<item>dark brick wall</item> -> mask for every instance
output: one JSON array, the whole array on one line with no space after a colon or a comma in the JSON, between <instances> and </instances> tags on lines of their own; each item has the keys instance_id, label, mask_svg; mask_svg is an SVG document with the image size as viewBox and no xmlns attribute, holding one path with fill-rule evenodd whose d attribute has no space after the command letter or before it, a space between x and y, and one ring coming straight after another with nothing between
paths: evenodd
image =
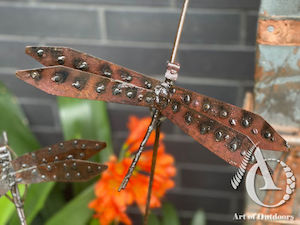
<instances>
[{"instance_id":1,"label":"dark brick wall","mask_svg":"<svg viewBox=\"0 0 300 225\"><path fill-rule=\"evenodd\" d=\"M72 47L106 59L152 76L161 77L165 69L165 62L169 57L180 11L178 7L182 4L182 0L36 0L23 0L6 1L0 0L0 78L17 96L29 120L31 128L43 145L52 144L62 139L60 124L55 97L46 94L16 79L14 75L15 70L40 66L24 54L24 46L29 45L62 45ZM241 105L245 90L251 89L253 84L254 60L254 47L257 11L260 0L191 0L178 59L182 66L178 85L234 104ZM177 186L165 198L174 203L179 211L183 225L188 225L194 212L201 208L206 211L209 225L232 224L233 212L241 212L243 208L243 192L232 191L229 182L234 170L189 137L168 121L162 126L166 136L167 151L175 155L178 172L176 179ZM126 124L128 116L134 114L140 116L148 115L147 109L114 104L109 104L109 111L113 133L114 148L119 149L127 134ZM131 208L130 213L133 218L139 218L137 208Z\"/></svg>"}]
</instances>

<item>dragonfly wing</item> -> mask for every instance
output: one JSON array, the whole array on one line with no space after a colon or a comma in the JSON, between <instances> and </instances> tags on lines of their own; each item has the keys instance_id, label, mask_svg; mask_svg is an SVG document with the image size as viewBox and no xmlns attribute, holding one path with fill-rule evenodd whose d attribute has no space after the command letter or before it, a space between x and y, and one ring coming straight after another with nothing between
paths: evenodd
<instances>
[{"instance_id":1,"label":"dragonfly wing","mask_svg":"<svg viewBox=\"0 0 300 225\"><path fill-rule=\"evenodd\" d=\"M48 163L18 170L15 174L17 179L20 178L20 183L26 184L55 181L56 182L83 182L88 180L98 175L102 172L107 169L107 166L102 164L87 161L72 159L70 160L66 160Z\"/></svg>"},{"instance_id":2,"label":"dragonfly wing","mask_svg":"<svg viewBox=\"0 0 300 225\"><path fill-rule=\"evenodd\" d=\"M183 104L179 105L178 102L171 102L171 107L167 107L161 110L162 114L172 121L174 123L180 127L183 131L192 137L202 145L230 164L237 167L240 166L244 156L243 155L255 144L248 137L241 133L229 127L225 126L217 121L210 118L203 114L191 109Z\"/></svg>"},{"instance_id":3,"label":"dragonfly wing","mask_svg":"<svg viewBox=\"0 0 300 225\"><path fill-rule=\"evenodd\" d=\"M53 95L77 98L96 100L142 106L151 106L153 99L154 92L151 90L144 89L131 84L86 72L62 66L54 66L52 67L48 67L30 70L17 71L17 77L26 82L48 93Z\"/></svg>"},{"instance_id":4,"label":"dragonfly wing","mask_svg":"<svg viewBox=\"0 0 300 225\"><path fill-rule=\"evenodd\" d=\"M120 80L134 85L140 87L153 90L156 85L160 83L159 81L155 79L134 71L99 58L74 50L70 48L62 47L36 47L28 46L25 50L27 54L46 66L64 65L64 66L76 69L81 70L116 80Z\"/></svg>"},{"instance_id":5,"label":"dragonfly wing","mask_svg":"<svg viewBox=\"0 0 300 225\"><path fill-rule=\"evenodd\" d=\"M13 167L15 172L16 171L51 162L59 161L69 159L80 159L82 160L87 159L98 153L106 147L106 143L97 141L87 140L71 140L63 142L47 147L43 148L34 152L28 153L19 157L12 161Z\"/></svg>"},{"instance_id":6,"label":"dragonfly wing","mask_svg":"<svg viewBox=\"0 0 300 225\"><path fill-rule=\"evenodd\" d=\"M259 147L264 150L285 151L290 151L286 141L272 128L270 124L265 121L262 117L254 113L250 112L238 107L207 96L178 87L174 87L175 92L172 96L173 101L186 106L191 109L204 115L211 119L216 121L237 131L249 137L254 143L258 143Z\"/></svg>"}]
</instances>

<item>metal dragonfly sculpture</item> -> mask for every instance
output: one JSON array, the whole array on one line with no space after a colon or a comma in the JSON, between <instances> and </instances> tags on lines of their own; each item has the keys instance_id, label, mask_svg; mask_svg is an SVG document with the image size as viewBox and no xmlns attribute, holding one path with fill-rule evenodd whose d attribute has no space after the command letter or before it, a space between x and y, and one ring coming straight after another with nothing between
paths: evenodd
<instances>
[{"instance_id":1,"label":"metal dragonfly sculpture","mask_svg":"<svg viewBox=\"0 0 300 225\"><path fill-rule=\"evenodd\" d=\"M26 47L26 53L47 67L28 70L21 70L16 72L17 77L31 85L53 95L95 100L140 106L148 107L152 109L153 114L151 123L127 173L121 185L120 190L125 188L149 137L154 128L158 132L161 116L166 117L201 144L231 165L238 167L255 161L251 156L256 146L266 150L281 151L288 151L289 147L286 141L260 116L254 113L221 101L174 85L177 78L180 67L175 61L189 0L185 0L181 15L170 61L167 65L164 81L160 81L111 62L65 47ZM244 165L240 170L244 171Z\"/></svg>"},{"instance_id":2,"label":"metal dragonfly sculpture","mask_svg":"<svg viewBox=\"0 0 300 225\"><path fill-rule=\"evenodd\" d=\"M15 205L20 221L21 225L27 225L23 205L24 203L25 193L22 198L17 184L25 184L27 189L27 185L35 183L48 182L84 182L98 175L102 172L107 169L106 165L88 161L85 161L106 147L106 144L102 142L87 140L72 140L63 142L47 147L41 149L34 152L28 153L14 159L12 156L16 156L13 150L9 147L6 133L4 131L2 141L0 145L0 196L4 195ZM11 198L7 193L9 190L11 193Z\"/></svg>"}]
</instances>

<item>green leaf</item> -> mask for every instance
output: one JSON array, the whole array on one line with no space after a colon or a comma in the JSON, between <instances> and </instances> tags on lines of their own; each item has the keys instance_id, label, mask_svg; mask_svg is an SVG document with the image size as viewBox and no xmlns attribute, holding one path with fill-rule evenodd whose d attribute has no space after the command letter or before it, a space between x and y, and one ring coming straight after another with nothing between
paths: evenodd
<instances>
[{"instance_id":1,"label":"green leaf","mask_svg":"<svg viewBox=\"0 0 300 225\"><path fill-rule=\"evenodd\" d=\"M46 225L56 225L60 224L69 225L82 225L87 224L91 217L93 213L88 207L88 203L94 198L94 192L93 185L92 185L85 190L71 201L62 209L58 212L46 222Z\"/></svg>"},{"instance_id":2,"label":"green leaf","mask_svg":"<svg viewBox=\"0 0 300 225\"><path fill-rule=\"evenodd\" d=\"M109 119L106 107L106 103L102 101L98 101L86 100L63 97L58 97L59 112L61 120L63 131L64 136L66 140L76 138L93 139L106 142L107 146L105 150L101 151L99 160L102 162L108 161L110 155L113 153L111 137L111 133Z\"/></svg>"},{"instance_id":3,"label":"green leaf","mask_svg":"<svg viewBox=\"0 0 300 225\"><path fill-rule=\"evenodd\" d=\"M5 130L7 133L10 147L19 155L21 155L27 152L35 150L39 148L39 144L33 135L28 126L28 122L17 102L16 98L8 91L2 83L0 83L0 116L1 120L0 127L0 131ZM34 218L43 206L45 200L53 184L46 183L44 184L39 184L30 186L28 190L27 197L25 201L25 211L29 225ZM1 198L0 203L0 210L1 214L0 225L4 225L8 223L8 221L12 224L19 224L17 215L15 211L14 207L12 203L7 201L5 198ZM11 216L12 214L14 214L12 219Z\"/></svg>"},{"instance_id":4,"label":"green leaf","mask_svg":"<svg viewBox=\"0 0 300 225\"><path fill-rule=\"evenodd\" d=\"M99 225L99 220L94 218L90 221L89 225Z\"/></svg>"},{"instance_id":5,"label":"green leaf","mask_svg":"<svg viewBox=\"0 0 300 225\"><path fill-rule=\"evenodd\" d=\"M160 222L157 216L156 215L151 213L149 216L148 220L148 224L146 225L160 225Z\"/></svg>"},{"instance_id":6,"label":"green leaf","mask_svg":"<svg viewBox=\"0 0 300 225\"><path fill-rule=\"evenodd\" d=\"M178 225L180 224L178 216L175 208L172 204L168 203L164 203L163 206L162 211L163 209L162 225L170 225L170 224L174 225Z\"/></svg>"},{"instance_id":7,"label":"green leaf","mask_svg":"<svg viewBox=\"0 0 300 225\"><path fill-rule=\"evenodd\" d=\"M205 225L206 223L206 219L204 211L200 210L198 210L193 217L191 225Z\"/></svg>"}]
</instances>

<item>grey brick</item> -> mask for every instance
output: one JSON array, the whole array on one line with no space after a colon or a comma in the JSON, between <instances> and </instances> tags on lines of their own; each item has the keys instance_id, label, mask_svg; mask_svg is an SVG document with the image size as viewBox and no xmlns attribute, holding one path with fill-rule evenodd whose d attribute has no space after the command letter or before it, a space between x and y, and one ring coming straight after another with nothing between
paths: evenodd
<instances>
[{"instance_id":1,"label":"grey brick","mask_svg":"<svg viewBox=\"0 0 300 225\"><path fill-rule=\"evenodd\" d=\"M226 207L230 204L230 199L225 196L223 197L225 198L217 198L205 196L196 196L183 194L173 193L168 193L165 199L180 207L181 210L195 211L199 209L203 209L205 212L222 213L228 213L230 208Z\"/></svg>"},{"instance_id":2,"label":"grey brick","mask_svg":"<svg viewBox=\"0 0 300 225\"><path fill-rule=\"evenodd\" d=\"M96 4L102 5L100 4L111 5L116 5L125 6L129 5L138 6L168 6L170 1L171 0L62 0L39 0L37 1L44 2L57 2L62 3L60 2L69 3L82 3L87 4L91 3Z\"/></svg>"},{"instance_id":3,"label":"grey brick","mask_svg":"<svg viewBox=\"0 0 300 225\"><path fill-rule=\"evenodd\" d=\"M147 75L156 74L161 74L165 72L166 64L165 62L169 59L171 50L152 47L154 48L129 47L114 46L96 45L79 45L72 44L68 45L63 45L67 47L72 47L76 49L106 60L108 60L112 62L126 67L129 69L135 70L139 72ZM57 45L62 45L59 43L47 44L52 46Z\"/></svg>"},{"instance_id":4,"label":"grey brick","mask_svg":"<svg viewBox=\"0 0 300 225\"><path fill-rule=\"evenodd\" d=\"M176 32L179 14L173 13L155 12L151 13L147 12L136 12L114 11L110 10L106 12L107 32L108 39L115 40L140 41L163 42L173 42L174 37ZM185 43L211 43L230 44L238 42L239 30L239 15L235 14L194 14L188 14L184 28L183 41Z\"/></svg>"},{"instance_id":5,"label":"grey brick","mask_svg":"<svg viewBox=\"0 0 300 225\"><path fill-rule=\"evenodd\" d=\"M26 42L6 41L0 41L0 59L1 57L0 63L0 67L11 67L21 69L34 67L38 67L41 65L40 64L36 62L28 56L25 53L25 47L28 45L35 45L38 43L30 42ZM7 30L2 30L3 33L7 32L5 31ZM0 10L1 12L1 8L0 6ZM1 22L0 27L2 23L3 22Z\"/></svg>"},{"instance_id":6,"label":"grey brick","mask_svg":"<svg viewBox=\"0 0 300 225\"><path fill-rule=\"evenodd\" d=\"M210 77L226 79L249 80L253 80L255 55L252 51L230 51L204 50L181 50L179 54L181 66L180 74L185 74L196 77Z\"/></svg>"},{"instance_id":7,"label":"grey brick","mask_svg":"<svg viewBox=\"0 0 300 225\"><path fill-rule=\"evenodd\" d=\"M28 7L24 8L20 7L0 7L0 34L20 35L44 37L61 37L84 38L92 38L96 39L100 37L100 33L98 23L98 16L96 11L92 10L69 10L59 9L59 7L47 8L32 8Z\"/></svg>"},{"instance_id":8,"label":"grey brick","mask_svg":"<svg viewBox=\"0 0 300 225\"><path fill-rule=\"evenodd\" d=\"M252 15L248 15L247 18L247 25L246 29L247 27L246 39L246 43L249 45L255 45L256 41L256 36L257 20L257 16Z\"/></svg>"},{"instance_id":9,"label":"grey brick","mask_svg":"<svg viewBox=\"0 0 300 225\"><path fill-rule=\"evenodd\" d=\"M28 104L23 104L21 105L26 116L29 121L29 125L32 127L37 126L41 126L54 127L55 120L54 119L53 115L53 111L50 105L43 104L34 104L36 103L31 104L27 103Z\"/></svg>"},{"instance_id":10,"label":"grey brick","mask_svg":"<svg viewBox=\"0 0 300 225\"><path fill-rule=\"evenodd\" d=\"M261 0L193 0L195 1L190 1L190 7L193 8L198 8L196 7L203 8L219 8L224 9L228 8L235 9L258 9L260 1ZM183 0L177 0L177 6L180 7L182 6Z\"/></svg>"},{"instance_id":11,"label":"grey brick","mask_svg":"<svg viewBox=\"0 0 300 225\"><path fill-rule=\"evenodd\" d=\"M171 154L175 157L176 163L196 163L194 164L208 163L214 165L220 165L225 166L226 162L218 157L214 154L202 146L202 145L195 141L193 142L189 142L173 141L175 140L170 141L166 140L165 143L166 147L166 151Z\"/></svg>"},{"instance_id":12,"label":"grey brick","mask_svg":"<svg viewBox=\"0 0 300 225\"><path fill-rule=\"evenodd\" d=\"M187 169L182 169L181 172L181 181L182 187L203 189L218 190L226 191L230 192L234 192L235 190L231 187L230 182L231 179L234 174L234 173L225 172L220 169L220 172L195 170Z\"/></svg>"},{"instance_id":13,"label":"grey brick","mask_svg":"<svg viewBox=\"0 0 300 225\"><path fill-rule=\"evenodd\" d=\"M35 135L39 141L41 145L41 147L52 145L59 142L64 141L64 139L62 133L60 132L50 131L50 130L47 132L34 132Z\"/></svg>"},{"instance_id":14,"label":"grey brick","mask_svg":"<svg viewBox=\"0 0 300 225\"><path fill-rule=\"evenodd\" d=\"M53 101L56 97L52 95L50 95L30 85L19 79L14 75L16 74L11 74L7 75L0 75L0 81L4 83L9 90L15 95L18 97L37 98L42 99L40 98L49 99L53 99Z\"/></svg>"}]
</instances>

